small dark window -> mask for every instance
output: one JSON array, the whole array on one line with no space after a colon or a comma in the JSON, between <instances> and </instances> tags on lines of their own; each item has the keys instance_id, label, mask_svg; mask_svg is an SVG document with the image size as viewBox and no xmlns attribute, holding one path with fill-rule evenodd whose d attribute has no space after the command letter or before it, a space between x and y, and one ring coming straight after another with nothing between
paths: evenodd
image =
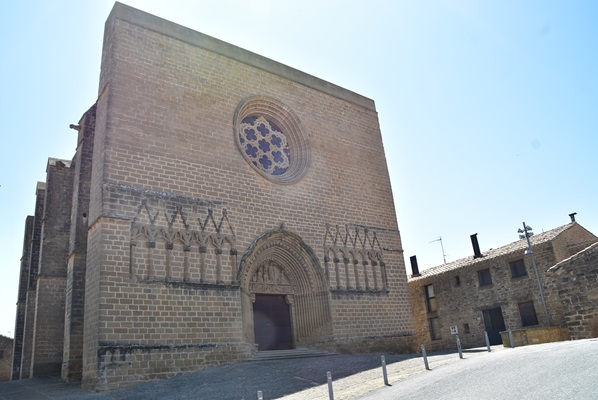
<instances>
[{"instance_id":1,"label":"small dark window","mask_svg":"<svg viewBox=\"0 0 598 400\"><path fill-rule=\"evenodd\" d=\"M511 271L512 277L513 278L519 277L527 275L526 269L525 267L524 260L522 259L518 259L520 260L513 261L509 263Z\"/></svg>"},{"instance_id":2,"label":"small dark window","mask_svg":"<svg viewBox=\"0 0 598 400\"><path fill-rule=\"evenodd\" d=\"M437 311L437 302L434 291L433 285L428 285L424 287L425 291L427 309L428 313Z\"/></svg>"},{"instance_id":3,"label":"small dark window","mask_svg":"<svg viewBox=\"0 0 598 400\"><path fill-rule=\"evenodd\" d=\"M429 321L430 335L432 340L437 340L441 339L440 330L440 325L439 318L430 318Z\"/></svg>"},{"instance_id":4,"label":"small dark window","mask_svg":"<svg viewBox=\"0 0 598 400\"><path fill-rule=\"evenodd\" d=\"M470 333L470 329L469 324L465 323L467 324L463 324L463 330L465 334Z\"/></svg>"},{"instance_id":5,"label":"small dark window","mask_svg":"<svg viewBox=\"0 0 598 400\"><path fill-rule=\"evenodd\" d=\"M492 284L492 280L489 267L487 268L479 271L478 272L479 286L483 286Z\"/></svg>"},{"instance_id":6,"label":"small dark window","mask_svg":"<svg viewBox=\"0 0 598 400\"><path fill-rule=\"evenodd\" d=\"M538 321L534 306L533 301L524 302L519 304L519 310L521 318L522 325L523 327L527 326L538 325Z\"/></svg>"},{"instance_id":7,"label":"small dark window","mask_svg":"<svg viewBox=\"0 0 598 400\"><path fill-rule=\"evenodd\" d=\"M0 350L0 359L4 358L4 350Z\"/></svg>"},{"instance_id":8,"label":"small dark window","mask_svg":"<svg viewBox=\"0 0 598 400\"><path fill-rule=\"evenodd\" d=\"M461 285L460 276L458 275L454 277L454 286L457 287Z\"/></svg>"}]
</instances>

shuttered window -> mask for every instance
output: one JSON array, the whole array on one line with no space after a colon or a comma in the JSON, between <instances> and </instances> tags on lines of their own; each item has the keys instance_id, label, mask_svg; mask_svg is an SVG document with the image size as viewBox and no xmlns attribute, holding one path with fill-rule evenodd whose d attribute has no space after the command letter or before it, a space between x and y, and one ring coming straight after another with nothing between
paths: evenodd
<instances>
[{"instance_id":1,"label":"shuttered window","mask_svg":"<svg viewBox=\"0 0 598 400\"><path fill-rule=\"evenodd\" d=\"M523 327L527 326L538 325L538 321L534 306L533 301L524 302L519 304L519 310L521 318L522 325Z\"/></svg>"},{"instance_id":2,"label":"shuttered window","mask_svg":"<svg viewBox=\"0 0 598 400\"><path fill-rule=\"evenodd\" d=\"M433 286L434 285L428 285L424 287L426 299L427 309L428 313L437 311L438 306Z\"/></svg>"},{"instance_id":3,"label":"shuttered window","mask_svg":"<svg viewBox=\"0 0 598 400\"><path fill-rule=\"evenodd\" d=\"M492 284L492 280L490 270L491 269L488 268L478 271L479 286L483 286Z\"/></svg>"}]
</instances>

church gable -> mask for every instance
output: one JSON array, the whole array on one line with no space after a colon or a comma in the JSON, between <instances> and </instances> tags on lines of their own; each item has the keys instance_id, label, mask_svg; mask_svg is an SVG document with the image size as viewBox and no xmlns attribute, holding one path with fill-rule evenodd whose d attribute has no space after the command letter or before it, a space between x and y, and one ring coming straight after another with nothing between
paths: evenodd
<instances>
[{"instance_id":1,"label":"church gable","mask_svg":"<svg viewBox=\"0 0 598 400\"><path fill-rule=\"evenodd\" d=\"M86 240L85 250L69 261L85 274L83 321L67 319L65 328L76 333L80 342L71 341L62 364L81 372L84 388L105 390L221 364L248 360L256 351L309 347L341 352L409 349L413 332L402 250L374 101L271 60L124 5L117 2L106 24L99 97L93 112L93 148L88 146L83 164L90 172L82 184L87 196L75 199L86 229L77 229L72 240Z\"/></svg>"}]
</instances>

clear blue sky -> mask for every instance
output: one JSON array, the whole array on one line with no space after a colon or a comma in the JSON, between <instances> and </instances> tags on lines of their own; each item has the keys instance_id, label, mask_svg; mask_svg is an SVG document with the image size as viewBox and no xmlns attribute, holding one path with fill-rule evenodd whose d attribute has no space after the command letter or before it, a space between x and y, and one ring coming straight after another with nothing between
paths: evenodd
<instances>
[{"instance_id":1,"label":"clear blue sky","mask_svg":"<svg viewBox=\"0 0 598 400\"><path fill-rule=\"evenodd\" d=\"M443 263L440 243L432 241L442 236L448 262L472 254L469 234L478 233L481 251L515 241L523 220L539 232L567 223L569 212L578 212L578 222L598 234L597 180L598 160L598 1L500 0L493 1L273 0L140 1L129 0L127 4L291 66L376 100L407 264L409 256L416 254L422 269ZM72 158L76 144L76 132L68 128L96 101L104 23L113 5L113 1L46 1L6 0L1 2L0 118L2 133L0 180L0 266L0 333L12 335L25 217L34 211L36 181L44 181L47 157Z\"/></svg>"}]
</instances>

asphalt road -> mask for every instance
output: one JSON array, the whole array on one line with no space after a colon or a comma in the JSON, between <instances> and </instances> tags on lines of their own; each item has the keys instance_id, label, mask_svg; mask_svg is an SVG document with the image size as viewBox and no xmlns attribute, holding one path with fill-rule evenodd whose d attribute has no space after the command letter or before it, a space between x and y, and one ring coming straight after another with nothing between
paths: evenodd
<instances>
[{"instance_id":1,"label":"asphalt road","mask_svg":"<svg viewBox=\"0 0 598 400\"><path fill-rule=\"evenodd\" d=\"M598 339L570 341L506 349L488 356L468 359L448 364L394 383L390 387L379 389L359 398L363 400L420 399L457 399L461 400L474 399L524 399L528 400L541 399L598 399Z\"/></svg>"}]
</instances>

